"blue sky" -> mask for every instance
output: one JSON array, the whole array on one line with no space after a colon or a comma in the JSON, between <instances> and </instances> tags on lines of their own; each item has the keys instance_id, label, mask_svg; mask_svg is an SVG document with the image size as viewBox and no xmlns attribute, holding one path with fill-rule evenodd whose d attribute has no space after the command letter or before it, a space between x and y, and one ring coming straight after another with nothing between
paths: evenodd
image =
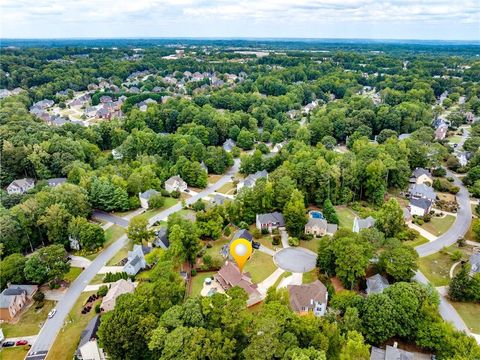
<instances>
[{"instance_id":1,"label":"blue sky","mask_svg":"<svg viewBox=\"0 0 480 360\"><path fill-rule=\"evenodd\" d=\"M387 1L375 0L161 0L0 0L0 37L5 38L136 37L263 37L344 38L480 40L480 0L393 0Z\"/></svg>"}]
</instances>

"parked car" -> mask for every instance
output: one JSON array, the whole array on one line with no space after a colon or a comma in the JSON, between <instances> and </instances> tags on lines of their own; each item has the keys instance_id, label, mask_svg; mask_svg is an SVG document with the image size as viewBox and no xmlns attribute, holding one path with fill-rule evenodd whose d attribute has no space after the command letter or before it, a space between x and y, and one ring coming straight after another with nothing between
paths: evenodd
<instances>
[{"instance_id":1,"label":"parked car","mask_svg":"<svg viewBox=\"0 0 480 360\"><path fill-rule=\"evenodd\" d=\"M252 248L257 249L259 249L261 244L258 242L253 241L252 244Z\"/></svg>"},{"instance_id":2,"label":"parked car","mask_svg":"<svg viewBox=\"0 0 480 360\"><path fill-rule=\"evenodd\" d=\"M56 309L52 309L48 314L48 318L52 318L56 313Z\"/></svg>"},{"instance_id":3,"label":"parked car","mask_svg":"<svg viewBox=\"0 0 480 360\"><path fill-rule=\"evenodd\" d=\"M2 346L3 347L11 347L15 346L15 342L11 341L7 341L3 343Z\"/></svg>"},{"instance_id":4,"label":"parked car","mask_svg":"<svg viewBox=\"0 0 480 360\"><path fill-rule=\"evenodd\" d=\"M185 189L185 192L188 193L191 191L189 189Z\"/></svg>"},{"instance_id":5,"label":"parked car","mask_svg":"<svg viewBox=\"0 0 480 360\"><path fill-rule=\"evenodd\" d=\"M20 340L16 342L16 346L20 346L27 345L28 343L28 341L26 340Z\"/></svg>"}]
</instances>

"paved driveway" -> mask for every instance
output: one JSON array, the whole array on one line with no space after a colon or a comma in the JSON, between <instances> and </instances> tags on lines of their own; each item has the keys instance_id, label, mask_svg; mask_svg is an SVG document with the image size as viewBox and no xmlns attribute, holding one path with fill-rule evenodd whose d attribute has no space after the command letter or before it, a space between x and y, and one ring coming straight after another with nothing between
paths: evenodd
<instances>
[{"instance_id":1,"label":"paved driveway","mask_svg":"<svg viewBox=\"0 0 480 360\"><path fill-rule=\"evenodd\" d=\"M116 224L125 228L129 226L129 220L124 219L118 216L102 211L98 210L94 210L92 217L98 219Z\"/></svg>"},{"instance_id":2,"label":"paved driveway","mask_svg":"<svg viewBox=\"0 0 480 360\"><path fill-rule=\"evenodd\" d=\"M288 247L290 248L283 249L277 252L274 256L274 261L277 266L282 269L294 273L302 273L310 271L315 268L317 255L316 254L306 249L300 248Z\"/></svg>"}]
</instances>

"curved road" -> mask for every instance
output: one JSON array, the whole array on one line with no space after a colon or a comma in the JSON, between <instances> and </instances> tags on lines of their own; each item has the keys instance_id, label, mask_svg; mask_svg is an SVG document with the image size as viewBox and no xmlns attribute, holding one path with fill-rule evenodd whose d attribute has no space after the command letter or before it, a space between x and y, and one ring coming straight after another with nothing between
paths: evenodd
<instances>
[{"instance_id":1,"label":"curved road","mask_svg":"<svg viewBox=\"0 0 480 360\"><path fill-rule=\"evenodd\" d=\"M440 236L434 241L418 246L415 248L421 258L435 253L441 250L442 248L450 246L456 242L459 238L463 237L468 230L472 219L472 214L469 196L469 192L459 179L451 172L447 172L447 175L454 178L454 184L458 186L460 190L456 196L459 207L456 219L454 223L447 232Z\"/></svg>"},{"instance_id":2,"label":"curved road","mask_svg":"<svg viewBox=\"0 0 480 360\"><path fill-rule=\"evenodd\" d=\"M124 246L127 241L127 236L124 235L97 256L92 262L79 276L71 285L65 294L56 306L57 312L53 318L46 320L27 356L25 359L30 360L44 360L48 352L67 318L69 313L84 289L103 266ZM211 194L230 181L233 175L238 172L240 165L240 159L235 159L234 164L224 176L213 185L208 187L194 196L186 200L186 204L191 204L200 199ZM157 221L167 219L169 215L182 209L181 204L177 204L150 218L150 226ZM114 223L124 227L128 226L129 221L107 213L95 211L94 216L95 216Z\"/></svg>"}]
</instances>

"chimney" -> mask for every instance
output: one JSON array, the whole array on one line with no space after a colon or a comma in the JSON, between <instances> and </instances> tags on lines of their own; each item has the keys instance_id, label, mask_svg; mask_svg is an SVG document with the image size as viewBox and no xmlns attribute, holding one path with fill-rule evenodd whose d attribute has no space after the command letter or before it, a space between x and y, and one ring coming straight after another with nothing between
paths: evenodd
<instances>
[{"instance_id":1,"label":"chimney","mask_svg":"<svg viewBox=\"0 0 480 360\"><path fill-rule=\"evenodd\" d=\"M398 346L398 342L395 341L393 345L394 348L397 348Z\"/></svg>"}]
</instances>

